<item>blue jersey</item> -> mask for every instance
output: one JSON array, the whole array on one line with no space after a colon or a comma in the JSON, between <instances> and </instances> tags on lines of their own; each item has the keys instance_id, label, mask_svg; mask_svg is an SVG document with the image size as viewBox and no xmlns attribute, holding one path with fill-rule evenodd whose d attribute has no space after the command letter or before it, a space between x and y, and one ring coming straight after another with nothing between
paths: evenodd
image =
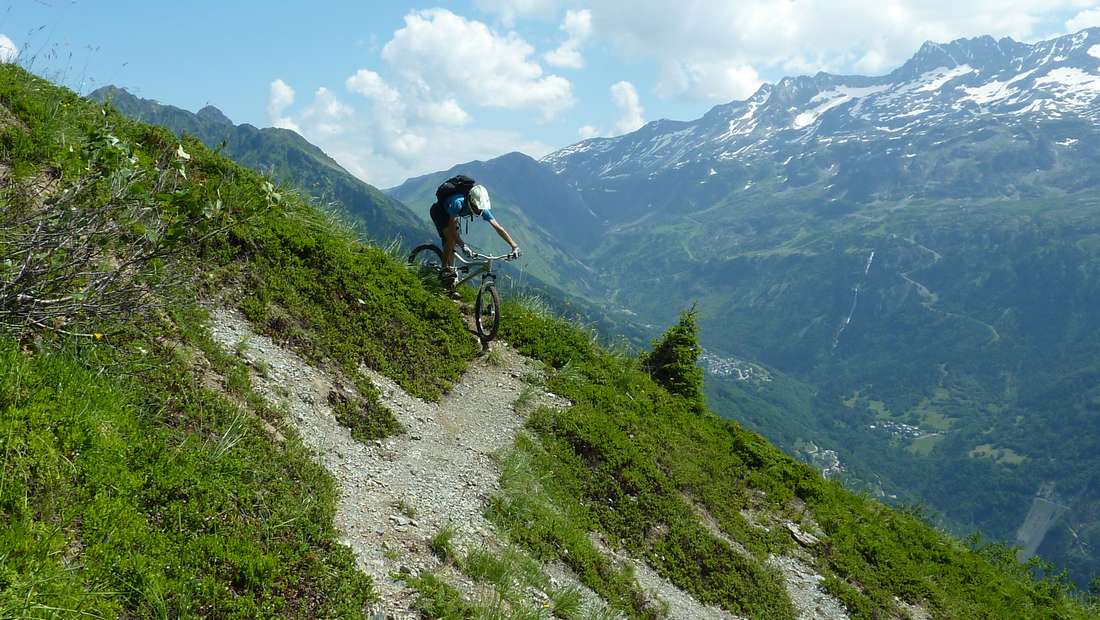
<instances>
[{"instance_id":1,"label":"blue jersey","mask_svg":"<svg viewBox=\"0 0 1100 620\"><path fill-rule=\"evenodd\" d=\"M466 197L461 194L455 194L446 200L445 206L449 216L454 217L462 217L471 216L472 214L466 202ZM483 220L490 222L495 219L490 210L482 210L480 215Z\"/></svg>"}]
</instances>

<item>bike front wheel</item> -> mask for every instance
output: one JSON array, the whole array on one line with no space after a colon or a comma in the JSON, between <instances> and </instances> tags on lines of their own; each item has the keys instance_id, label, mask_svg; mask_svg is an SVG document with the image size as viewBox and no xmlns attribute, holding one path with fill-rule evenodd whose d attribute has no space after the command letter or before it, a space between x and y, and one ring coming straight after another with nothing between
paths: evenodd
<instances>
[{"instance_id":1,"label":"bike front wheel","mask_svg":"<svg viewBox=\"0 0 1100 620\"><path fill-rule=\"evenodd\" d=\"M499 328L500 312L500 300L495 286L491 283L485 283L480 287L476 299L474 311L475 324L481 342L488 342L494 339Z\"/></svg>"}]
</instances>

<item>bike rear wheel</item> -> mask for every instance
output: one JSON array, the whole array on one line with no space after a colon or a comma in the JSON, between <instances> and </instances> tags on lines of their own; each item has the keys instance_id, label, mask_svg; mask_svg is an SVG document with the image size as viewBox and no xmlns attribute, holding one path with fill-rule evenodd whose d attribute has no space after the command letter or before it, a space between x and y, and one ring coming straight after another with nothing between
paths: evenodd
<instances>
[{"instance_id":1,"label":"bike rear wheel","mask_svg":"<svg viewBox=\"0 0 1100 620\"><path fill-rule=\"evenodd\" d=\"M419 268L429 268L437 272L441 270L443 265L443 257L442 250L437 246L433 244L423 244L413 249L408 258L408 263L413 266Z\"/></svg>"},{"instance_id":2,"label":"bike rear wheel","mask_svg":"<svg viewBox=\"0 0 1100 620\"><path fill-rule=\"evenodd\" d=\"M487 282L480 287L475 303L474 312L475 323L478 334L482 342L488 342L494 339L499 328L500 312L500 300L494 284Z\"/></svg>"}]
</instances>

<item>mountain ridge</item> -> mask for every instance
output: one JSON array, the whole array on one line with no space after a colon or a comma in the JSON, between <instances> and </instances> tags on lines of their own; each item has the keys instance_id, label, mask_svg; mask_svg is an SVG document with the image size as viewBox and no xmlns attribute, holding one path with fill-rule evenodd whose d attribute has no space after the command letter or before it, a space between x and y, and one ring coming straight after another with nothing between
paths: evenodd
<instances>
[{"instance_id":1,"label":"mountain ridge","mask_svg":"<svg viewBox=\"0 0 1100 620\"><path fill-rule=\"evenodd\" d=\"M237 162L256 170L273 175L277 180L297 187L322 203L335 200L344 206L346 213L360 224L364 232L379 240L404 239L407 245L423 236L420 220L407 207L378 189L354 176L321 149L292 130L281 128L259 128L247 123L237 125L215 106L207 105L195 113L173 106L134 96L123 88L111 85L99 88L88 95L91 100L109 103L128 116L195 136L210 148L223 150Z\"/></svg>"}]
</instances>

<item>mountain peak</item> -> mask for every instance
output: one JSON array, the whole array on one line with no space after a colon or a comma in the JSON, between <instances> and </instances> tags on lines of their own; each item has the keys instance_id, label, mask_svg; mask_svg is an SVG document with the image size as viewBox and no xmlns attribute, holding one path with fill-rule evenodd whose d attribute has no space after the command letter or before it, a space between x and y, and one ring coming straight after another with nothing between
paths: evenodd
<instances>
[{"instance_id":1,"label":"mountain peak","mask_svg":"<svg viewBox=\"0 0 1100 620\"><path fill-rule=\"evenodd\" d=\"M232 126L233 122L219 109L212 105L207 105L198 111L196 115L203 120L219 124Z\"/></svg>"}]
</instances>

